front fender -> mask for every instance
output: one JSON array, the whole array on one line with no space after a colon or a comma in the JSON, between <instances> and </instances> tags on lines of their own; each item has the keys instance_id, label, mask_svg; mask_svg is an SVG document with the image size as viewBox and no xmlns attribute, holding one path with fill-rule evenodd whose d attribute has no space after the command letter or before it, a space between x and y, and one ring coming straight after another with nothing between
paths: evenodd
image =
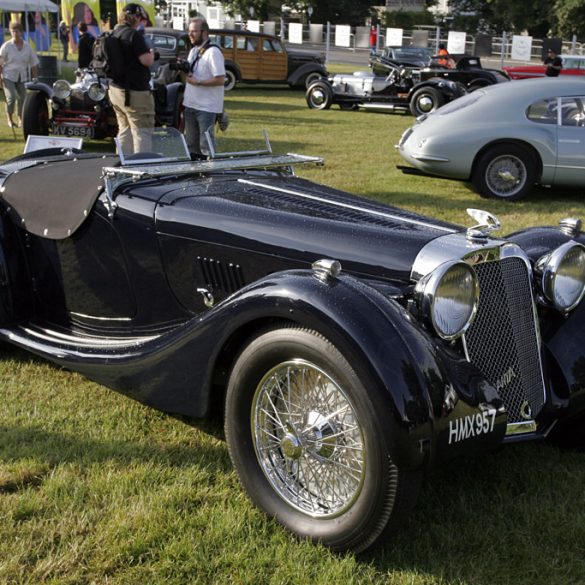
<instances>
[{"instance_id":1,"label":"front fender","mask_svg":"<svg viewBox=\"0 0 585 585\"><path fill-rule=\"evenodd\" d=\"M305 63L293 71L288 77L287 82L291 85L296 85L300 84L301 80L308 74L316 72L320 74L324 77L327 77L328 73L325 67L318 63Z\"/></svg>"},{"instance_id":2,"label":"front fender","mask_svg":"<svg viewBox=\"0 0 585 585\"><path fill-rule=\"evenodd\" d=\"M456 82L455 82L437 77L433 77L416 85L411 89L409 97L416 91L424 87L433 87L445 95L450 100L459 97L463 94Z\"/></svg>"},{"instance_id":3,"label":"front fender","mask_svg":"<svg viewBox=\"0 0 585 585\"><path fill-rule=\"evenodd\" d=\"M319 332L331 341L346 357L361 379L367 381L366 387L380 417L388 450L396 464L414 469L459 454L476 452L499 445L504 435L506 418L498 395L473 366L460 357L437 345L401 305L366 283L348 275L323 280L309 270L275 274L251 287L236 301L232 299L221 309L235 324L232 335L243 329L252 336L255 325L268 319L285 319ZM493 417L490 432L472 438L452 430L457 421L480 415L488 408ZM236 302L237 314L229 306Z\"/></svg>"},{"instance_id":4,"label":"front fender","mask_svg":"<svg viewBox=\"0 0 585 585\"><path fill-rule=\"evenodd\" d=\"M25 85L25 89L32 91L39 91L45 94L48 99L52 99L54 97L54 93L52 87L45 83L36 81L37 82L27 82Z\"/></svg>"}]
</instances>

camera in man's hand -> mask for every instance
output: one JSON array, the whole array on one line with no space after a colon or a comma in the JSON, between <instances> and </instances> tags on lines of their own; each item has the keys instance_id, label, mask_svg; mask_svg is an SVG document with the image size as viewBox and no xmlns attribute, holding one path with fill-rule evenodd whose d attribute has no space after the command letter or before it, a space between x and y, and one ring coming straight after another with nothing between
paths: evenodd
<instances>
[{"instance_id":1,"label":"camera in man's hand","mask_svg":"<svg viewBox=\"0 0 585 585\"><path fill-rule=\"evenodd\" d=\"M190 64L188 60L178 59L175 61L171 61L169 64L169 68L174 71L180 71L185 73L189 73L190 71Z\"/></svg>"}]
</instances>

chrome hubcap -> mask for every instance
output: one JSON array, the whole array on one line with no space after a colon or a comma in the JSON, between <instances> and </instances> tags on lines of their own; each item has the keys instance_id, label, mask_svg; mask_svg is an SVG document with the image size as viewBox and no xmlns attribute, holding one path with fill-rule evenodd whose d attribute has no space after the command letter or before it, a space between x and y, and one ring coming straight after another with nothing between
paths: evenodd
<instances>
[{"instance_id":1,"label":"chrome hubcap","mask_svg":"<svg viewBox=\"0 0 585 585\"><path fill-rule=\"evenodd\" d=\"M365 474L365 448L362 433L355 410L343 391L330 376L313 364L300 360L280 363L267 373L257 387L252 406L252 426L256 455L264 474L279 496L294 508L315 517L335 517L350 507L361 492Z\"/></svg>"},{"instance_id":2,"label":"chrome hubcap","mask_svg":"<svg viewBox=\"0 0 585 585\"><path fill-rule=\"evenodd\" d=\"M523 187L527 179L527 175L525 165L519 158L509 155L505 155L496 158L490 163L486 171L486 182L490 190L496 195L500 197L505 197L512 196L519 192Z\"/></svg>"},{"instance_id":3,"label":"chrome hubcap","mask_svg":"<svg viewBox=\"0 0 585 585\"><path fill-rule=\"evenodd\" d=\"M418 107L419 111L426 113L430 112L434 106L434 102L431 97L426 96L422 96L418 101Z\"/></svg>"},{"instance_id":4,"label":"chrome hubcap","mask_svg":"<svg viewBox=\"0 0 585 585\"><path fill-rule=\"evenodd\" d=\"M315 90L311 93L311 98L314 105L321 105L324 103L325 99L325 95L323 91L319 89Z\"/></svg>"}]
</instances>

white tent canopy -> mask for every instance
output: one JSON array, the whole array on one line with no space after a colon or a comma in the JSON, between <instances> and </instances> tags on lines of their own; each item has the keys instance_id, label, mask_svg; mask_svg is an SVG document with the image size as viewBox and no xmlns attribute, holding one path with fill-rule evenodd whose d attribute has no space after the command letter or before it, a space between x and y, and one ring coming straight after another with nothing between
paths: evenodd
<instances>
[{"instance_id":1,"label":"white tent canopy","mask_svg":"<svg viewBox=\"0 0 585 585\"><path fill-rule=\"evenodd\" d=\"M16 12L33 12L37 11L46 12L58 12L59 8L56 4L49 0L0 0L0 10Z\"/></svg>"}]
</instances>

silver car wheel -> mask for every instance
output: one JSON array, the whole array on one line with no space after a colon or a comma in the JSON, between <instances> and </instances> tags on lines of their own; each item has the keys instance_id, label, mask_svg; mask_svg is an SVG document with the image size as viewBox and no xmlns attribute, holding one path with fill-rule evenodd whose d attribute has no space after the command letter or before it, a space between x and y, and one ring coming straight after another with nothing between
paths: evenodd
<instances>
[{"instance_id":1,"label":"silver car wheel","mask_svg":"<svg viewBox=\"0 0 585 585\"><path fill-rule=\"evenodd\" d=\"M527 179L527 170L523 161L517 157L509 154L506 154L493 159L486 169L485 176L485 181L488 187L495 196L504 198L513 196L523 189Z\"/></svg>"},{"instance_id":2,"label":"silver car wheel","mask_svg":"<svg viewBox=\"0 0 585 585\"><path fill-rule=\"evenodd\" d=\"M328 374L309 362L295 360L279 364L269 371L259 383L252 402L252 434L254 438L256 455L266 477L279 496L291 506L312 517L329 518L342 514L350 508L362 490L365 474L365 452L362 431L354 409L344 392Z\"/></svg>"},{"instance_id":3,"label":"silver car wheel","mask_svg":"<svg viewBox=\"0 0 585 585\"><path fill-rule=\"evenodd\" d=\"M320 89L315 89L311 94L311 99L314 105L317 106L322 106L325 101L326 97L324 92Z\"/></svg>"}]
</instances>

